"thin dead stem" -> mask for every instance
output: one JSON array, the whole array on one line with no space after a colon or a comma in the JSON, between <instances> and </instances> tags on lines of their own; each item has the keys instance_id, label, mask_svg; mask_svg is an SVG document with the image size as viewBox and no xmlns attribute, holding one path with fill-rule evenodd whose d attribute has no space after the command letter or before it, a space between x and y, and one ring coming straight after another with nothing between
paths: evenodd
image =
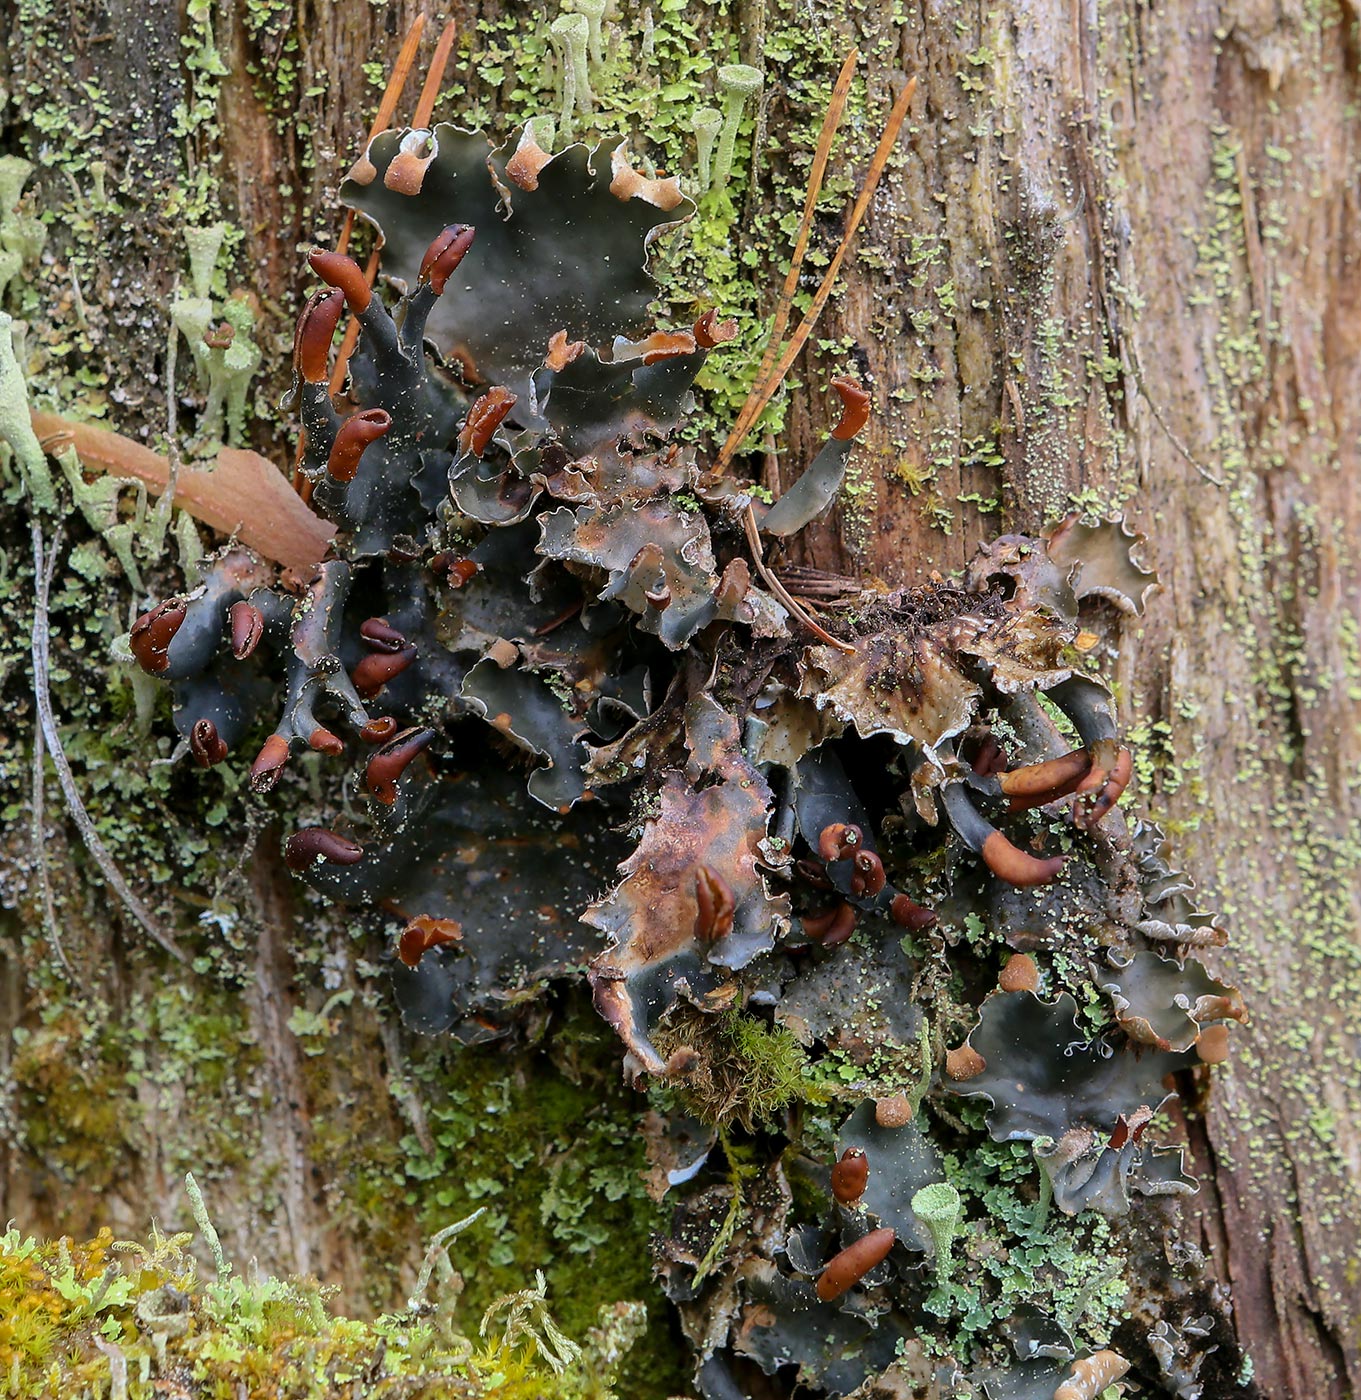
<instances>
[{"instance_id":1,"label":"thin dead stem","mask_svg":"<svg viewBox=\"0 0 1361 1400\"><path fill-rule=\"evenodd\" d=\"M855 647L834 637L818 624L792 596L773 572L766 566L753 507L749 502L743 517L745 532L753 559L759 573L772 592L797 620L821 640L846 654L857 655Z\"/></svg>"},{"instance_id":2,"label":"thin dead stem","mask_svg":"<svg viewBox=\"0 0 1361 1400\"><path fill-rule=\"evenodd\" d=\"M456 36L455 22L451 19L446 22L436 47L425 79L412 122L413 128L423 130L428 128L438 97L448 59Z\"/></svg>"},{"instance_id":3,"label":"thin dead stem","mask_svg":"<svg viewBox=\"0 0 1361 1400\"><path fill-rule=\"evenodd\" d=\"M414 63L426 20L426 15L422 12L417 14L404 39L368 133L365 148L380 133L390 126ZM335 250L343 253L347 250L356 217L353 209L347 209Z\"/></svg>"},{"instance_id":4,"label":"thin dead stem","mask_svg":"<svg viewBox=\"0 0 1361 1400\"><path fill-rule=\"evenodd\" d=\"M423 84L412 123L414 129L426 129L431 118L456 34L455 23L451 19L444 27ZM419 16L407 37L413 51L408 57L406 44L399 56L369 138L370 142L390 121L414 60L413 34L419 39L419 25L423 25L424 16ZM329 382L331 395L338 394L343 387L349 363L357 344L360 329L357 319L350 315ZM365 282L372 287L379 271L380 249L376 247L369 254L364 270ZM354 219L354 210L349 210L338 251L344 251Z\"/></svg>"},{"instance_id":5,"label":"thin dead stem","mask_svg":"<svg viewBox=\"0 0 1361 1400\"><path fill-rule=\"evenodd\" d=\"M413 66L427 16L422 12L416 15L404 39L368 133L365 150L377 135L389 127ZM331 394L337 393L343 384L348 363L357 343L359 327L352 315L348 320L329 385ZM300 434L295 456L292 485L304 501L310 501L314 484L301 475L301 463L306 449L305 438ZM356 217L353 208L346 210L335 250L341 253L347 252ZM451 21L440 41L443 57L437 49L436 60L441 77L448 52L444 37L452 44ZM378 253L376 249L370 254L365 270L366 280L371 287L377 275Z\"/></svg>"},{"instance_id":6,"label":"thin dead stem","mask_svg":"<svg viewBox=\"0 0 1361 1400\"><path fill-rule=\"evenodd\" d=\"M754 389L763 387L774 364L786 331L811 231L833 141L843 113L859 55L857 49L852 48L844 62L835 84L821 131L810 171L804 206L787 274L776 305L771 332L754 383Z\"/></svg>"},{"instance_id":7,"label":"thin dead stem","mask_svg":"<svg viewBox=\"0 0 1361 1400\"><path fill-rule=\"evenodd\" d=\"M34 734L31 801L31 839L32 857L37 869L41 892L44 935L68 977L74 982L74 972L66 955L59 935L50 881L45 856L45 793L44 766L45 750L42 732L38 730Z\"/></svg>"},{"instance_id":8,"label":"thin dead stem","mask_svg":"<svg viewBox=\"0 0 1361 1400\"><path fill-rule=\"evenodd\" d=\"M41 528L36 518L30 523L35 577L35 598L31 642L34 694L42 735L56 771L69 813L91 855L106 880L133 918L160 947L183 964L189 960L170 936L166 934L127 883L98 834L84 806L62 746L52 710L49 683L49 599L60 534L55 534L50 546L45 549Z\"/></svg>"}]
</instances>

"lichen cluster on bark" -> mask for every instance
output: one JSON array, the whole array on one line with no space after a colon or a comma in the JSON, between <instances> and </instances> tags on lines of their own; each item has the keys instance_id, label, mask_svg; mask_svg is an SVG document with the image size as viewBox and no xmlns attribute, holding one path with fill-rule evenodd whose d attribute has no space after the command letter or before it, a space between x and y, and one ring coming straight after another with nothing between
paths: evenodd
<instances>
[{"instance_id":1,"label":"lichen cluster on bark","mask_svg":"<svg viewBox=\"0 0 1361 1400\"><path fill-rule=\"evenodd\" d=\"M715 100L708 67L717 58L779 67L755 131L759 169L737 191L740 219L702 219L668 286L678 297L700 284L748 324L769 305L821 110L852 28L866 55L816 247L824 250L899 70L919 74L919 110L801 377L851 366L871 383L885 416L856 457L839 513L813 537L806 562L903 584L960 567L982 537L1119 506L1148 534L1164 591L1109 657L1141 792L1235 933L1216 969L1252 991L1254 1017L1239 1055L1183 1126L1204 1186L1184 1218L1233 1302L1220 1310L1246 1351L1244 1393L1342 1396L1361 1384L1354 1278L1361 1082L1349 1046L1357 992L1358 722L1361 717L1356 419L1361 382L1356 11L1332 2L1279 12L1243 2L1156 14L1135 6L927 7L804 8L624 6L611 120L646 125L662 163L692 162L690 114ZM362 937L286 885L267 818L224 773L209 791L155 760L169 752L141 726L137 693L106 651L130 620L128 592L103 546L75 522L70 570L53 585L53 687L67 750L102 840L196 959L189 982L109 902L49 778L38 837L32 827L34 720L23 626L0 641L0 676L12 720L0 742L3 821L4 1214L37 1233L142 1238L148 1218L187 1225L181 1172L206 1176L228 1252L342 1284L345 1307L388 1306L411 1288L426 1237L473 1204L489 1200L499 1226L468 1274L469 1311L548 1266L550 1297L581 1300L558 1319L580 1336L601 1301L648 1296L644 1244L651 1223L627 1101L579 1021L567 1015L515 1058L406 1043L390 1025ZM253 443L283 460L277 401L306 242L334 240L333 174L350 158L413 6L340 4L313 11L267 0L112 15L90 4L14 0L0 7L0 148L36 163L28 200L47 225L47 246L4 304L28 323L26 367L42 408L102 419L158 447L166 430L167 309L190 225L231 225L213 295L250 294L266 367L254 389ZM509 122L549 98L547 29L490 5L461 20L447 101L473 119ZM34 593L25 520L11 485L3 517L5 607L22 618ZM766 480L786 484L821 431L814 394L792 397ZM736 362L707 385L718 421L748 387ZM607 1242L621 1265L605 1285L588 1259ZM176 376L182 415L198 406L184 354ZM44 923L38 863L50 875L56 920ZM298 782L298 812L336 796ZM662 1365L646 1383L659 1395L682 1382ZM660 1309L643 1353L668 1347Z\"/></svg>"}]
</instances>

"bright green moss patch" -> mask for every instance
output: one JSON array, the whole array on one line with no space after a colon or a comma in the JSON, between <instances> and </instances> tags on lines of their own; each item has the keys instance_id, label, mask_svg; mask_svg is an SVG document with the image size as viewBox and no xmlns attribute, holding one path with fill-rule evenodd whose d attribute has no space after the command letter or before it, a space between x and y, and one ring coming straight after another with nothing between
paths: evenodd
<instances>
[{"instance_id":1,"label":"bright green moss patch","mask_svg":"<svg viewBox=\"0 0 1361 1400\"><path fill-rule=\"evenodd\" d=\"M735 1009L716 1016L688 1010L673 1015L656 1042L668 1054L686 1046L698 1052L697 1064L678 1094L686 1109L700 1120L723 1127L734 1123L746 1131L777 1123L783 1111L796 1102L825 1103L830 1094L811 1079L807 1054L791 1032Z\"/></svg>"}]
</instances>

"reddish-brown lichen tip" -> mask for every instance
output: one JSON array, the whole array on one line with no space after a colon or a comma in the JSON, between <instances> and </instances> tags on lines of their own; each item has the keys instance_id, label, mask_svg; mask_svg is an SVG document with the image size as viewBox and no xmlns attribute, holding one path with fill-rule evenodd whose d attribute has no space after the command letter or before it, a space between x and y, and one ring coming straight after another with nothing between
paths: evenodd
<instances>
[{"instance_id":1,"label":"reddish-brown lichen tip","mask_svg":"<svg viewBox=\"0 0 1361 1400\"><path fill-rule=\"evenodd\" d=\"M831 1171L831 1183L833 1196L841 1205L853 1204L863 1196L867 1186L869 1173L868 1159L863 1149L856 1147L847 1148Z\"/></svg>"},{"instance_id":2,"label":"reddish-brown lichen tip","mask_svg":"<svg viewBox=\"0 0 1361 1400\"><path fill-rule=\"evenodd\" d=\"M130 635L130 649L143 670L153 675L162 675L169 667L168 648L187 614L187 606L183 599L169 599L137 618L132 627Z\"/></svg>"},{"instance_id":3,"label":"reddish-brown lichen tip","mask_svg":"<svg viewBox=\"0 0 1361 1400\"><path fill-rule=\"evenodd\" d=\"M294 341L294 369L306 383L321 383L327 380L330 349L345 303L344 293L337 289L316 292L309 300L297 322Z\"/></svg>"},{"instance_id":4,"label":"reddish-brown lichen tip","mask_svg":"<svg viewBox=\"0 0 1361 1400\"><path fill-rule=\"evenodd\" d=\"M1047 883L1057 877L1066 861L1064 856L1041 858L1033 856L1017 847L1000 832L994 831L984 839L982 851L983 860L993 874L1015 886L1024 887Z\"/></svg>"},{"instance_id":5,"label":"reddish-brown lichen tip","mask_svg":"<svg viewBox=\"0 0 1361 1400\"><path fill-rule=\"evenodd\" d=\"M357 315L361 315L367 308L373 296L363 270L355 260L344 254L318 248L312 250L308 259L310 266L322 281L342 292L349 307Z\"/></svg>"},{"instance_id":6,"label":"reddish-brown lichen tip","mask_svg":"<svg viewBox=\"0 0 1361 1400\"><path fill-rule=\"evenodd\" d=\"M330 830L322 828L305 828L291 835L285 843L284 854L286 864L295 871L306 871L320 859L329 863L344 865L355 864L363 858L363 849L355 842Z\"/></svg>"},{"instance_id":7,"label":"reddish-brown lichen tip","mask_svg":"<svg viewBox=\"0 0 1361 1400\"><path fill-rule=\"evenodd\" d=\"M841 418L832 431L832 438L843 441L852 439L860 433L868 422L871 399L867 391L856 381L847 377L839 377L832 380L832 386L840 396L842 408Z\"/></svg>"},{"instance_id":8,"label":"reddish-brown lichen tip","mask_svg":"<svg viewBox=\"0 0 1361 1400\"><path fill-rule=\"evenodd\" d=\"M365 783L368 790L378 801L390 806L397 801L397 782L411 762L428 747L435 737L435 731L431 729L411 728L399 734L377 751L369 760L366 768Z\"/></svg>"},{"instance_id":9,"label":"reddish-brown lichen tip","mask_svg":"<svg viewBox=\"0 0 1361 1400\"><path fill-rule=\"evenodd\" d=\"M352 481L357 473L361 458L369 445L387 434L393 425L390 415L384 409L368 409L353 414L344 421L337 432L327 463L328 474L335 480L345 484Z\"/></svg>"},{"instance_id":10,"label":"reddish-brown lichen tip","mask_svg":"<svg viewBox=\"0 0 1361 1400\"><path fill-rule=\"evenodd\" d=\"M387 684L411 666L417 659L417 649L413 646L407 646L395 652L385 650L371 653L360 660L351 673L351 679L359 696L364 699L374 699Z\"/></svg>"},{"instance_id":11,"label":"reddish-brown lichen tip","mask_svg":"<svg viewBox=\"0 0 1361 1400\"><path fill-rule=\"evenodd\" d=\"M251 767L249 779L252 790L256 792L266 792L274 787L288 759L290 750L288 740L279 734L272 734L266 740Z\"/></svg>"},{"instance_id":12,"label":"reddish-brown lichen tip","mask_svg":"<svg viewBox=\"0 0 1361 1400\"><path fill-rule=\"evenodd\" d=\"M449 277L462 261L473 244L476 232L472 226L463 224L452 224L445 228L431 243L423 256L419 273L419 281L428 282L435 295L442 295Z\"/></svg>"},{"instance_id":13,"label":"reddish-brown lichen tip","mask_svg":"<svg viewBox=\"0 0 1361 1400\"><path fill-rule=\"evenodd\" d=\"M459 435L459 455L471 454L480 458L490 443L493 435L516 403L518 396L502 386L494 386L478 398L470 408Z\"/></svg>"},{"instance_id":14,"label":"reddish-brown lichen tip","mask_svg":"<svg viewBox=\"0 0 1361 1400\"><path fill-rule=\"evenodd\" d=\"M840 1297L889 1255L896 1240L895 1230L888 1228L880 1228L867 1234L834 1256L817 1280L815 1293L822 1302L830 1302Z\"/></svg>"},{"instance_id":15,"label":"reddish-brown lichen tip","mask_svg":"<svg viewBox=\"0 0 1361 1400\"><path fill-rule=\"evenodd\" d=\"M462 928L455 920L428 916L418 916L406 925L398 940L397 954L401 962L409 968L414 969L418 967L423 956L429 949L455 943L462 940Z\"/></svg>"},{"instance_id":16,"label":"reddish-brown lichen tip","mask_svg":"<svg viewBox=\"0 0 1361 1400\"><path fill-rule=\"evenodd\" d=\"M226 757L228 752L227 746L221 739L215 724L210 718L200 718L191 728L189 739L190 751L196 762L203 768L209 768L219 763Z\"/></svg>"}]
</instances>

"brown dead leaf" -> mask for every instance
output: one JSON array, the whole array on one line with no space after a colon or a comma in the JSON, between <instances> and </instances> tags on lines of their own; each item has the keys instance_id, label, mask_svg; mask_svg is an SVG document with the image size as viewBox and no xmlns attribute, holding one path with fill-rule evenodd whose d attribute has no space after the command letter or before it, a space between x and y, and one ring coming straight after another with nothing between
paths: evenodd
<instances>
[{"instance_id":1,"label":"brown dead leaf","mask_svg":"<svg viewBox=\"0 0 1361 1400\"><path fill-rule=\"evenodd\" d=\"M196 519L225 534L232 534L262 557L298 570L309 570L323 559L336 528L312 512L273 463L254 451L222 447L213 469L181 466L176 481L176 502ZM154 496L164 492L169 478L169 461L156 452L114 431L36 411L31 415L34 431L48 448L71 442L85 468L140 480Z\"/></svg>"}]
</instances>

